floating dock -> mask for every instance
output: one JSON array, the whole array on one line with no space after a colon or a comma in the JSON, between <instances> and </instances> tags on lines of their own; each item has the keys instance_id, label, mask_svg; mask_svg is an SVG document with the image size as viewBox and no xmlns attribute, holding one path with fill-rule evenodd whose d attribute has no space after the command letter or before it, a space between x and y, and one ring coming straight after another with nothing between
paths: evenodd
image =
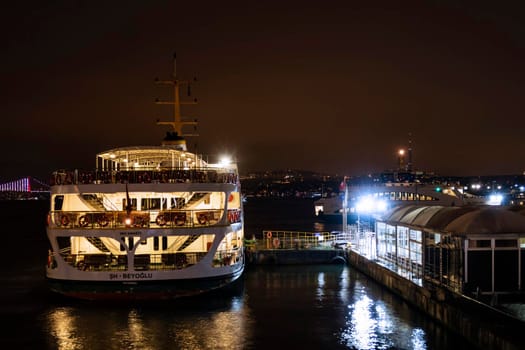
<instances>
[{"instance_id":1,"label":"floating dock","mask_svg":"<svg viewBox=\"0 0 525 350\"><path fill-rule=\"evenodd\" d=\"M275 264L285 265L292 264L347 264L348 262L346 246L347 247L348 238L343 236L337 235L327 232L321 232L315 233L307 232L285 231L263 231L263 239L254 239L245 241L247 263L260 265Z\"/></svg>"}]
</instances>

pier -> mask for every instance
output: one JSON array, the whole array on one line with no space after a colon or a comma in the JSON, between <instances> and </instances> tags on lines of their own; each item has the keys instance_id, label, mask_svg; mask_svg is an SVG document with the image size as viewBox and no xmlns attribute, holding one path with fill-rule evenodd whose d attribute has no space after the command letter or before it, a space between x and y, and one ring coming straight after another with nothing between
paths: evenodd
<instances>
[{"instance_id":1,"label":"pier","mask_svg":"<svg viewBox=\"0 0 525 350\"><path fill-rule=\"evenodd\" d=\"M459 334L479 348L520 349L522 345L520 340L525 326L525 321L502 311L496 306L455 290L447 284L431 283L417 264L408 264L402 265L381 258L378 250L376 233L371 230L359 230L354 226L350 226L347 233L275 231L263 231L262 239L246 240L247 264L273 264L277 265L298 264L323 264L338 263L347 264L352 268L359 271L443 325Z\"/></svg>"},{"instance_id":2,"label":"pier","mask_svg":"<svg viewBox=\"0 0 525 350\"><path fill-rule=\"evenodd\" d=\"M327 232L273 231L263 231L262 239L256 239L253 237L245 241L247 264L254 264L346 264L348 261L347 252L347 248L351 239L351 234L342 233L338 234Z\"/></svg>"}]
</instances>

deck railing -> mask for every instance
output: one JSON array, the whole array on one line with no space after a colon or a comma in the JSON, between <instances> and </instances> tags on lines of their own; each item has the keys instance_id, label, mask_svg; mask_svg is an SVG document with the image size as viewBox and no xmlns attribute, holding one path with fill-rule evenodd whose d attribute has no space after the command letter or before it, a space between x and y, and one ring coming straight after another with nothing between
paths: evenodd
<instances>
[{"instance_id":1,"label":"deck railing","mask_svg":"<svg viewBox=\"0 0 525 350\"><path fill-rule=\"evenodd\" d=\"M241 222L242 218L241 211L237 209L228 210L226 220L222 220L223 210L219 209L209 210L204 210L174 210L140 211L133 211L129 213L126 211L99 211L95 212L89 211L51 211L49 215L48 225L52 228L73 229L111 229L134 228L186 228L219 225L223 224L226 225Z\"/></svg>"},{"instance_id":2,"label":"deck railing","mask_svg":"<svg viewBox=\"0 0 525 350\"><path fill-rule=\"evenodd\" d=\"M270 231L264 230L262 239L256 239L254 238L245 240L245 246L249 249L257 250L264 249L322 249L345 248L350 246L350 243L353 239L353 233L312 232L292 231Z\"/></svg>"},{"instance_id":3,"label":"deck railing","mask_svg":"<svg viewBox=\"0 0 525 350\"><path fill-rule=\"evenodd\" d=\"M55 171L50 180L50 186L59 185L97 184L138 183L230 183L234 184L238 182L238 177L236 173L229 170L222 171L217 169L201 168L193 169L159 169L135 170L95 170L91 171L79 170L65 170Z\"/></svg>"}]
</instances>

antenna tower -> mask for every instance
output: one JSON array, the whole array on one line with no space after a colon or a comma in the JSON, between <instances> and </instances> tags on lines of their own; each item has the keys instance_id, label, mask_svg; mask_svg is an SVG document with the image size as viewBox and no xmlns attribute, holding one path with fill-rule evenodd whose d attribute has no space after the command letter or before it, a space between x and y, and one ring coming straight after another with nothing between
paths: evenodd
<instances>
[{"instance_id":1,"label":"antenna tower","mask_svg":"<svg viewBox=\"0 0 525 350\"><path fill-rule=\"evenodd\" d=\"M157 125L170 125L173 129L172 133L168 132L166 137L163 142L163 145L175 145L186 151L187 149L184 137L189 136L199 136L195 133L183 133L184 126L193 125L196 130L197 121L186 121L184 117L181 114L181 105L193 105L197 104L197 99L190 101L181 101L180 96L180 88L183 86L187 86L188 92L188 96L191 96L191 86L189 81L185 80L180 80L177 78L176 65L176 53L173 56L173 74L172 79L166 80L159 80L157 77L155 80L156 84L169 85L173 87L173 101L163 101L156 99L155 103L162 105L173 105L173 121L163 121L157 120ZM193 81L197 81L195 77Z\"/></svg>"}]
</instances>

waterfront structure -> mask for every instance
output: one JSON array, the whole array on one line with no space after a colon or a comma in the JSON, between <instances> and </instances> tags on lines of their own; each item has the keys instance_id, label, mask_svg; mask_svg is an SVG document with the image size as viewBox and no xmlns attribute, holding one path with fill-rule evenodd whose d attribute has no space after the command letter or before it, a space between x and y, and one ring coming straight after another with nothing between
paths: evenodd
<instances>
[{"instance_id":1,"label":"waterfront structure","mask_svg":"<svg viewBox=\"0 0 525 350\"><path fill-rule=\"evenodd\" d=\"M463 294L476 298L517 297L524 297L525 265L525 211L523 207L483 206L468 206L456 207L410 205L396 207L376 220L375 231L375 260L414 282L427 287L433 285L445 288L456 293Z\"/></svg>"},{"instance_id":2,"label":"waterfront structure","mask_svg":"<svg viewBox=\"0 0 525 350\"><path fill-rule=\"evenodd\" d=\"M48 218L47 234L50 244L46 274L51 290L72 297L86 299L165 299L197 294L224 286L238 279L244 271L245 261L243 245L244 231L241 189L236 163L220 160L211 163L202 156L187 150L183 126L196 123L183 121L180 110L179 88L189 82L178 80L174 71L172 80L158 82L174 87L174 101L158 103L174 105L174 121L157 123L171 125L175 131L168 133L160 146L136 146L115 148L96 154L96 169L92 171L70 170L55 171L51 180L51 206Z\"/></svg>"},{"instance_id":3,"label":"waterfront structure","mask_svg":"<svg viewBox=\"0 0 525 350\"><path fill-rule=\"evenodd\" d=\"M358 233L348 252L348 263L448 328L462 335L478 348L523 349L522 335L525 324L520 306L525 296L523 285L524 278L525 220L523 207L490 206L486 205L454 207L409 205L396 207L385 213L376 221L374 230ZM516 305L519 309L507 308L510 304Z\"/></svg>"}]
</instances>

